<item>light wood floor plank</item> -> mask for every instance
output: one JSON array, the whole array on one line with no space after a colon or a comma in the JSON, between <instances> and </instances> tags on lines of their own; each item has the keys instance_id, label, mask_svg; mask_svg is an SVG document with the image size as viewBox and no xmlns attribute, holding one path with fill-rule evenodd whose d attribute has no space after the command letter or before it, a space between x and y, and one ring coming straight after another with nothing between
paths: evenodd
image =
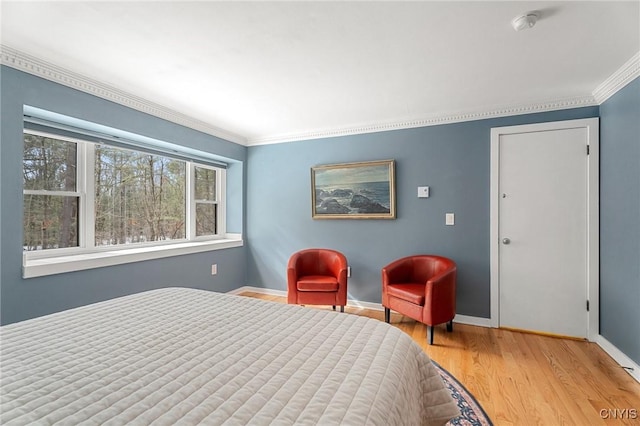
<instances>
[{"instance_id":1,"label":"light wood floor plank","mask_svg":"<svg viewBox=\"0 0 640 426\"><path fill-rule=\"evenodd\" d=\"M600 347L593 343L491 328L454 324L454 331L448 334L444 325L436 327L433 346L428 345L426 339L426 326L396 313L392 313L392 325L404 331L435 361L455 376L476 398L496 425L640 425L640 385L607 355ZM383 321L383 312L348 306L344 312L368 317ZM609 411L607 419L602 419L601 410L636 410L637 418L613 418ZM242 295L286 304L286 298L245 291ZM332 309L328 307L308 306L313 309Z\"/></svg>"}]
</instances>

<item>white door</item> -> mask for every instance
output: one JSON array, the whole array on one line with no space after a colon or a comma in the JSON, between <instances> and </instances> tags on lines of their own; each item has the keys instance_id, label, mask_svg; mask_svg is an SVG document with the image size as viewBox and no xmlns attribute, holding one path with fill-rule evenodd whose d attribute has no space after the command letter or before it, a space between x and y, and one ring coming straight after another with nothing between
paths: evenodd
<instances>
[{"instance_id":1,"label":"white door","mask_svg":"<svg viewBox=\"0 0 640 426\"><path fill-rule=\"evenodd\" d=\"M588 337L589 260L589 164L587 152L589 141L589 128L582 126L556 129L533 125L519 132L507 132L497 135L498 162L499 166L497 188L498 240L497 244L499 300L499 326L583 338Z\"/></svg>"}]
</instances>

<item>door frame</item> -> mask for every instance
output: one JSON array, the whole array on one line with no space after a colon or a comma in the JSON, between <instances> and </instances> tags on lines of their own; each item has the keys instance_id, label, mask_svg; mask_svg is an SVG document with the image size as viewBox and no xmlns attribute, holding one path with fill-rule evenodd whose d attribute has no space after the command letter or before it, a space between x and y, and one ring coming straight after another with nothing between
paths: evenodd
<instances>
[{"instance_id":1,"label":"door frame","mask_svg":"<svg viewBox=\"0 0 640 426\"><path fill-rule=\"evenodd\" d=\"M499 204L500 136L504 135L534 132L580 128L585 128L587 132L587 140L589 152L587 157L587 295L589 302L587 337L588 341L595 341L599 334L599 118L594 118L582 119L492 128L491 132L490 169L490 296L490 322L492 327L496 328L500 326L499 306L500 302L499 294L499 245L500 241L499 228Z\"/></svg>"}]
</instances>

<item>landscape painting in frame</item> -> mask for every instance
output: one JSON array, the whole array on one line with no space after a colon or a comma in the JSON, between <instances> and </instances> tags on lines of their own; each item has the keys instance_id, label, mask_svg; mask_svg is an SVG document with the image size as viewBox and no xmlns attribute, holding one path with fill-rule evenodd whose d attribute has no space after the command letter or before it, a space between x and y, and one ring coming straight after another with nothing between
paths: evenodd
<instances>
[{"instance_id":1,"label":"landscape painting in frame","mask_svg":"<svg viewBox=\"0 0 640 426\"><path fill-rule=\"evenodd\" d=\"M325 165L312 167L311 171L312 193L312 218L317 219L395 219L395 164L394 160L378 161Z\"/></svg>"}]
</instances>

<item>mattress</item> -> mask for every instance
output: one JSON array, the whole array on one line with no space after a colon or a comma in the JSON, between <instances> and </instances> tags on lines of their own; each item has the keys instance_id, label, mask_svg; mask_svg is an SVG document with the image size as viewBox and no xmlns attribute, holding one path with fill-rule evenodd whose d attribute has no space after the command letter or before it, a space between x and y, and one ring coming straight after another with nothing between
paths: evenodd
<instances>
[{"instance_id":1,"label":"mattress","mask_svg":"<svg viewBox=\"0 0 640 426\"><path fill-rule=\"evenodd\" d=\"M4 425L42 424L159 425L201 424L222 425L420 425L442 424L459 413L457 407L429 358L409 336L381 321L349 314L281 304L251 298L184 288L169 288L131 295L1 327L0 423Z\"/></svg>"}]
</instances>

